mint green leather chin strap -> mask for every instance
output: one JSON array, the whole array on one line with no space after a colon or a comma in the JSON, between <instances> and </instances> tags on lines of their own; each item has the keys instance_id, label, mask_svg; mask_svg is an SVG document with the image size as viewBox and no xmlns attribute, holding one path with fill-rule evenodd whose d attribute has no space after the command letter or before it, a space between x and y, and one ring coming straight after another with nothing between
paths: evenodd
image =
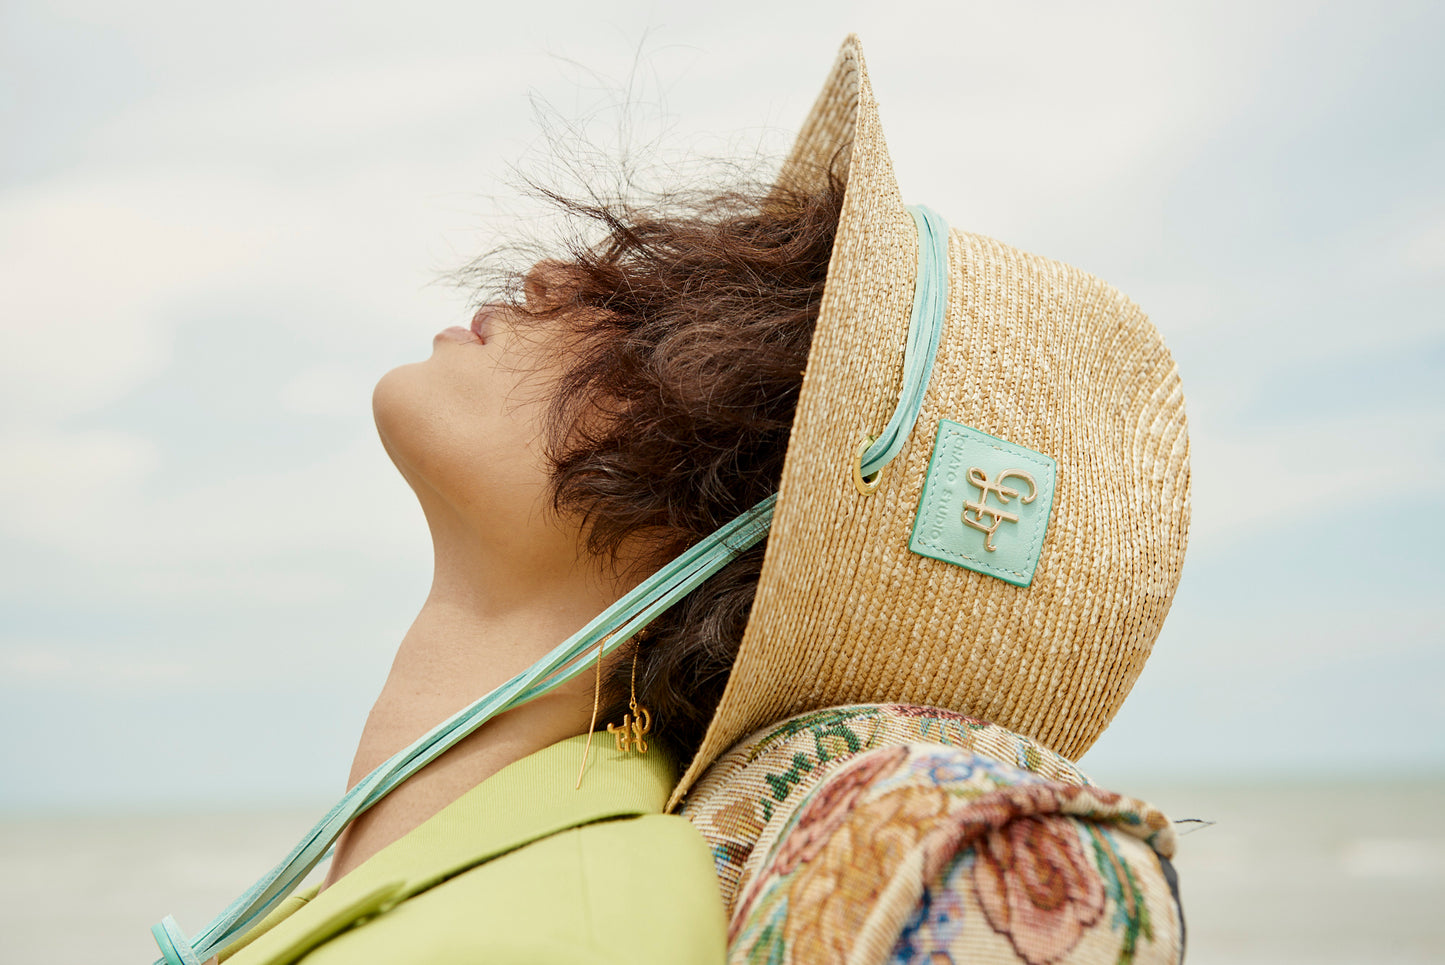
<instances>
[{"instance_id":1,"label":"mint green leather chin strap","mask_svg":"<svg viewBox=\"0 0 1445 965\"><path fill-rule=\"evenodd\" d=\"M909 206L918 229L919 259L912 310L905 348L903 385L895 411L882 431L862 455L859 466L861 477L873 477L900 452L913 430L929 383L946 318L949 285L948 242L948 227L944 219L924 206Z\"/></svg>"},{"instance_id":2,"label":"mint green leather chin strap","mask_svg":"<svg viewBox=\"0 0 1445 965\"><path fill-rule=\"evenodd\" d=\"M187 939L171 916L150 929L163 956L154 965L200 965L235 942L297 887L303 878L330 853L331 845L350 821L494 716L544 694L590 667L593 658L610 653L723 567L767 536L777 498L774 494L684 552L600 614L577 633L523 672L450 718L374 770L353 787L281 861L192 939ZM935 214L922 207L909 208L919 228L919 267L904 359L903 387L895 414L861 461L865 474L874 475L899 452L913 430L932 369L946 314L948 275L947 225Z\"/></svg>"}]
</instances>

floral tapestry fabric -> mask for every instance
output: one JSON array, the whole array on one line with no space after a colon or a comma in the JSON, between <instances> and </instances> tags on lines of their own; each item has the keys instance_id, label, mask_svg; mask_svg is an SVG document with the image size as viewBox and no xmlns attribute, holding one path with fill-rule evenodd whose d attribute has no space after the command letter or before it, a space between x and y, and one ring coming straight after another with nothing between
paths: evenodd
<instances>
[{"instance_id":1,"label":"floral tapestry fabric","mask_svg":"<svg viewBox=\"0 0 1445 965\"><path fill-rule=\"evenodd\" d=\"M1073 764L1036 743L986 722L941 710L891 705L863 705L813 712L776 725L743 741L717 762L694 790L683 812L709 839L729 915L729 961L740 963L821 963L939 965L946 963L1178 962L1182 954L1183 926L1168 860L1176 842L1169 820L1148 804L1092 786Z\"/></svg>"}]
</instances>

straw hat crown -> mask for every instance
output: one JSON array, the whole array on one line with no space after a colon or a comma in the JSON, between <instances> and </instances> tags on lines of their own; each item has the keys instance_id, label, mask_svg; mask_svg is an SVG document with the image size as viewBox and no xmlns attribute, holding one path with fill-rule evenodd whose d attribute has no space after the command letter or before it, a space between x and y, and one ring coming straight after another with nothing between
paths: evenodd
<instances>
[{"instance_id":1,"label":"straw hat crown","mask_svg":"<svg viewBox=\"0 0 1445 965\"><path fill-rule=\"evenodd\" d=\"M894 702L946 708L995 722L1076 759L1091 745L1116 713L1154 645L1178 584L1189 524L1188 440L1178 371L1156 328L1128 298L1085 272L965 231L949 233L946 325L916 428L871 495L853 481L860 439L886 424L902 390L903 356L918 267L918 231L896 184L858 40L850 35L795 144L780 179L803 186L836 159L847 175L844 202L755 602L729 683L697 756L674 793L673 805L715 757L750 732L802 711L845 703ZM914 532L938 442L959 431L1029 452L1054 465L1051 506L1043 508L1033 569L1016 581L918 552Z\"/></svg>"}]
</instances>

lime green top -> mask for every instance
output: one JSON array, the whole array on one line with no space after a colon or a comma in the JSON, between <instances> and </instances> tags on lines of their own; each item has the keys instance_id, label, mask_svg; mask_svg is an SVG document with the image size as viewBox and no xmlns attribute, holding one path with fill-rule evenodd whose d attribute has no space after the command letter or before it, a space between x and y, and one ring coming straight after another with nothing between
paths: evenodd
<instances>
[{"instance_id":1,"label":"lime green top","mask_svg":"<svg viewBox=\"0 0 1445 965\"><path fill-rule=\"evenodd\" d=\"M579 736L553 745L508 766L320 893L314 888L288 898L225 959L231 965L367 965L412 965L612 963L634 965L723 962L726 921L708 847L699 833L683 818L660 813L677 776L673 764L655 747L646 755L623 754L595 738L580 790L574 788L586 738Z\"/></svg>"}]
</instances>

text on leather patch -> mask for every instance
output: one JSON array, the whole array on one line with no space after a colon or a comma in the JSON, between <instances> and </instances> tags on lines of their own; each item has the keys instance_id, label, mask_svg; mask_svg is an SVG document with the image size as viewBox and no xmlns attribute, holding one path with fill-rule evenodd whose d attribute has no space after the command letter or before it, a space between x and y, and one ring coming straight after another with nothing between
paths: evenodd
<instances>
[{"instance_id":1,"label":"text on leather patch","mask_svg":"<svg viewBox=\"0 0 1445 965\"><path fill-rule=\"evenodd\" d=\"M940 422L909 544L913 552L990 575L1018 586L1028 586L1034 576L1048 527L1057 475L1057 463L1049 456L947 419Z\"/></svg>"}]
</instances>

